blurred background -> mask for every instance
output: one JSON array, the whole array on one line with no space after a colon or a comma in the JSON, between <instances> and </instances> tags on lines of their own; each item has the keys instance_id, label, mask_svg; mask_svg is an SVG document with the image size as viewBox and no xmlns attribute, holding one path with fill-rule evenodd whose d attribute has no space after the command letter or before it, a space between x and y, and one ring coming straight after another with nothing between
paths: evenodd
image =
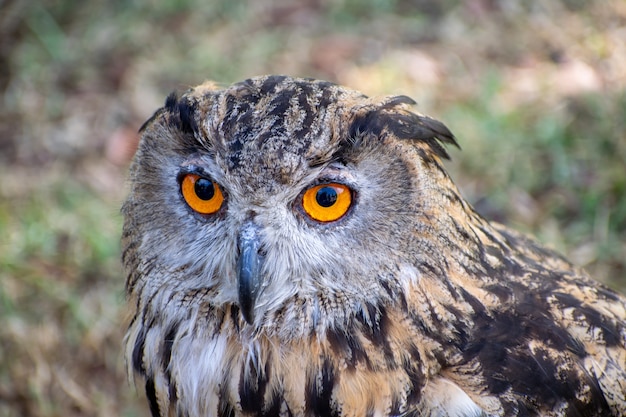
<instances>
[{"instance_id":1,"label":"blurred background","mask_svg":"<svg viewBox=\"0 0 626 417\"><path fill-rule=\"evenodd\" d=\"M555 0L548 2L522 2L515 0L306 0L298 2L283 0L177 0L153 1L0 0L0 416L148 416L142 393L127 383L121 350L124 327L124 278L119 264L120 206L126 192L125 178L137 141L137 130L173 90L182 90L208 79L227 84L258 74L279 73L328 79L371 94L407 94L419 102L417 110L443 121L457 136L463 151L451 149L452 160L446 164L463 193L483 215L533 234L615 289L626 291L626 3L622 0Z\"/></svg>"}]
</instances>

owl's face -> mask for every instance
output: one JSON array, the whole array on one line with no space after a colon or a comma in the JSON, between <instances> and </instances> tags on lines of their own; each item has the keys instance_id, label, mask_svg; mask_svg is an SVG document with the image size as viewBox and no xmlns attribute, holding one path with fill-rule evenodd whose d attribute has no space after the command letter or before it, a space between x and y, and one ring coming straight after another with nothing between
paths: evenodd
<instances>
[{"instance_id":1,"label":"owl's face","mask_svg":"<svg viewBox=\"0 0 626 417\"><path fill-rule=\"evenodd\" d=\"M384 299L397 303L406 286L418 277L414 265L430 261L436 248L429 244L437 211L451 196L444 190L447 179L439 158L446 155L438 141L454 143L450 132L437 121L408 112L408 97L388 97L376 100L328 83L279 77L255 78L220 91L209 84L195 88L179 98L171 96L164 107L143 127L143 138L131 174L132 192L124 207L126 245L133 248L125 253L129 293L141 292L141 299L156 298L175 300L197 314L229 305L256 331L296 333L339 325ZM423 242L405 238L401 235L424 236Z\"/></svg>"}]
</instances>

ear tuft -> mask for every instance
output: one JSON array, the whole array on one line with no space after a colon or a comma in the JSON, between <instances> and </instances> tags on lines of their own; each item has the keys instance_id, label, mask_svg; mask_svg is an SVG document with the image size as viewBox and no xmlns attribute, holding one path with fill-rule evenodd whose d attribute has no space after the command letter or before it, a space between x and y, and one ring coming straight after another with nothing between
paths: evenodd
<instances>
[{"instance_id":1,"label":"ear tuft","mask_svg":"<svg viewBox=\"0 0 626 417\"><path fill-rule=\"evenodd\" d=\"M426 143L436 155L442 158L450 159L444 145L459 146L450 130L441 122L427 116L411 112L408 108L416 103L408 96L395 96L387 99L383 104L376 107L355 118L349 130L350 137L355 138L367 134L371 134L375 136L380 136L385 133L391 134L402 140L418 141Z\"/></svg>"}]
</instances>

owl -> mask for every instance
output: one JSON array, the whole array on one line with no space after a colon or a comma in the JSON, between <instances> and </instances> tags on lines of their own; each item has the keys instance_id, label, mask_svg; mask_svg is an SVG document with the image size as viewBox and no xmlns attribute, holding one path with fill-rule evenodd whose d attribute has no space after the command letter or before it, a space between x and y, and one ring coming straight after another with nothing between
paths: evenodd
<instances>
[{"instance_id":1,"label":"owl","mask_svg":"<svg viewBox=\"0 0 626 417\"><path fill-rule=\"evenodd\" d=\"M440 122L412 111L413 100L403 95L373 98L328 82L282 76L262 76L221 89L210 82L170 97L141 129L141 141L130 171L130 193L123 206L122 256L131 318L124 344L130 378L143 381L152 416L219 417L249 416L450 417L509 416L626 416L626 298L602 286L558 254L523 235L481 217L461 195L444 168L446 145L457 145L453 134Z\"/></svg>"}]
</instances>

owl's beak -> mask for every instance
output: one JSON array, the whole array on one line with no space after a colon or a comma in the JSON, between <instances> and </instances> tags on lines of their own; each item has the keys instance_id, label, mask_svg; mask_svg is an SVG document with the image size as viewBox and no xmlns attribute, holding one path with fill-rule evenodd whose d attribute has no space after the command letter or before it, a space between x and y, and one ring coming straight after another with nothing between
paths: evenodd
<instances>
[{"instance_id":1,"label":"owl's beak","mask_svg":"<svg viewBox=\"0 0 626 417\"><path fill-rule=\"evenodd\" d=\"M245 223L240 232L238 241L239 255L237 267L238 271L238 287L239 305L244 319L251 325L254 320L254 311L256 300L260 291L261 283L261 270L263 257L260 253L260 227L252 222Z\"/></svg>"}]
</instances>

